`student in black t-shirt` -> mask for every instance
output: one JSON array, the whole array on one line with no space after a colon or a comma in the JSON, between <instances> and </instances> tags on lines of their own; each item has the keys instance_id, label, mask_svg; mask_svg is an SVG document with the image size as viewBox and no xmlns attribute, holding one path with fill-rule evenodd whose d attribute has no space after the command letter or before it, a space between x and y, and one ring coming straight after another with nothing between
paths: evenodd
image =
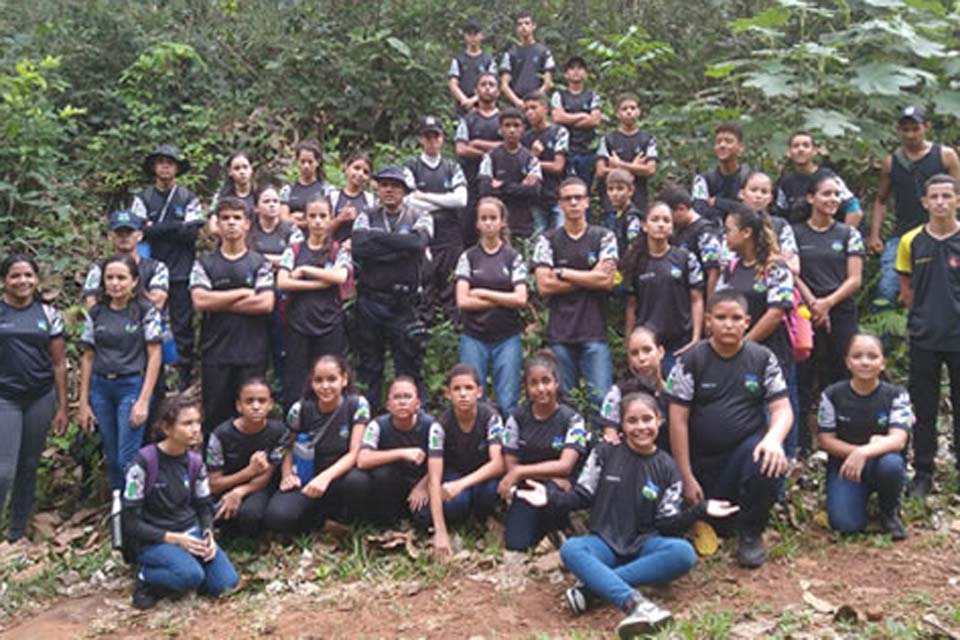
<instances>
[{"instance_id":1,"label":"student in black t-shirt","mask_svg":"<svg viewBox=\"0 0 960 640\"><path fill-rule=\"evenodd\" d=\"M686 249L694 254L699 262L704 279L705 287L704 295L707 300L713 293L719 280L722 250L722 230L714 223L701 216L693 207L693 202L690 194L684 187L671 183L659 192L658 198L670 208L673 222L673 233L670 244Z\"/></svg>"},{"instance_id":2,"label":"student in black t-shirt","mask_svg":"<svg viewBox=\"0 0 960 640\"><path fill-rule=\"evenodd\" d=\"M24 536L33 503L39 459L46 443L46 436L52 420L57 436L64 432L68 424L67 405L67 381L63 319L59 312L38 300L35 295L39 279L39 267L33 259L22 254L13 254L0 262L0 279L4 283L0 300L0 424L4 425L0 433L0 517L5 513L7 498L11 493L9 541L15 542Z\"/></svg>"},{"instance_id":3,"label":"student in black t-shirt","mask_svg":"<svg viewBox=\"0 0 960 640\"><path fill-rule=\"evenodd\" d=\"M342 523L350 523L370 514L371 479L368 473L355 468L362 438L370 417L370 406L362 396L352 391L349 368L340 355L324 355L314 362L300 400L292 405L287 416L289 443L282 464L279 491L272 495L265 517L265 524L270 530L291 533L319 526L326 517Z\"/></svg>"},{"instance_id":4,"label":"student in black t-shirt","mask_svg":"<svg viewBox=\"0 0 960 640\"><path fill-rule=\"evenodd\" d=\"M596 171L601 200L601 210L605 212L610 211L611 207L607 199L605 180L608 173L615 169L624 169L634 177L634 192L632 198L634 205L643 213L647 211L648 197L648 179L656 173L658 155L656 142L653 136L639 127L638 120L641 114L638 97L633 94L621 94L617 100L617 115L618 126L616 130L606 134L601 140L597 152Z\"/></svg>"},{"instance_id":5,"label":"student in black t-shirt","mask_svg":"<svg viewBox=\"0 0 960 640\"><path fill-rule=\"evenodd\" d=\"M240 535L254 538L261 530L268 503L276 487L275 471L286 430L281 421L269 418L273 402L270 386L264 378L253 378L241 383L236 402L237 417L223 422L211 433L206 454L206 462L211 492L219 504L213 519L220 520L227 529Z\"/></svg>"},{"instance_id":6,"label":"student in black t-shirt","mask_svg":"<svg viewBox=\"0 0 960 640\"><path fill-rule=\"evenodd\" d=\"M298 144L294 149L295 159L297 164L298 176L296 182L284 186L280 191L279 196L281 204L281 216L283 220L295 223L301 229L305 227L305 222L303 214L307 201L317 196L329 196L332 187L326 182L323 170L323 158L322 151L318 143L312 140L306 140Z\"/></svg>"},{"instance_id":7,"label":"student in black t-shirt","mask_svg":"<svg viewBox=\"0 0 960 640\"><path fill-rule=\"evenodd\" d=\"M454 161L442 157L444 133L440 119L435 116L427 116L421 121L419 135L421 153L418 157L407 162L404 168L414 189L407 197L407 204L428 212L433 219L434 230L430 245L429 273L424 276L424 320L432 324L436 308L440 307L446 317L455 323L456 317L453 274L459 256L463 249L461 211L468 199L466 179L460 166Z\"/></svg>"},{"instance_id":8,"label":"student in black t-shirt","mask_svg":"<svg viewBox=\"0 0 960 640\"><path fill-rule=\"evenodd\" d=\"M628 336L626 344L627 366L622 375L606 394L596 424L596 432L602 432L604 439L609 442L616 443L620 442L621 410L621 402L628 394L640 391L654 396L657 400L660 413L664 423L658 436L658 446L668 450L668 432L665 424L668 408L666 396L662 394L665 383L662 371L662 361L666 352L658 340L655 331L643 325L634 328Z\"/></svg>"},{"instance_id":9,"label":"student in black t-shirt","mask_svg":"<svg viewBox=\"0 0 960 640\"><path fill-rule=\"evenodd\" d=\"M107 461L111 489L121 489L124 481L124 470L142 444L152 394L160 371L162 334L160 314L154 306L136 295L139 272L136 262L130 256L117 254L104 261L100 296L97 303L87 313L80 342L84 351L81 366L79 423L88 430L96 423L100 432Z\"/></svg>"},{"instance_id":10,"label":"student in black t-shirt","mask_svg":"<svg viewBox=\"0 0 960 640\"><path fill-rule=\"evenodd\" d=\"M491 73L481 73L477 81L476 89L477 103L473 110L460 117L455 136L455 151L467 181L468 191L468 203L463 216L463 236L465 245L469 246L477 242L476 225L476 204L479 198L479 189L478 174L481 161L486 154L502 144L499 128L499 110L496 104L499 94L499 89L496 75Z\"/></svg>"},{"instance_id":11,"label":"student in black t-shirt","mask_svg":"<svg viewBox=\"0 0 960 640\"><path fill-rule=\"evenodd\" d=\"M914 418L909 395L905 389L882 379L886 363L881 342L875 335L854 334L846 354L846 362L851 374L851 380L834 383L823 392L818 412L819 446L829 454L826 479L827 513L831 527L845 533L863 532L867 523L867 499L874 490L878 493L881 527L895 540L905 539L908 533L899 514L900 498L905 480L905 461L902 453L907 446Z\"/></svg>"},{"instance_id":12,"label":"student in black t-shirt","mask_svg":"<svg viewBox=\"0 0 960 640\"><path fill-rule=\"evenodd\" d=\"M787 154L793 171L784 171L777 181L774 214L793 223L803 221L809 214L809 205L806 200L806 195L810 182L825 174L835 175L841 188L841 204L837 212L838 221L844 222L853 227L859 227L863 214L858 198L852 193L843 181L829 168L819 166L816 161L819 150L812 133L808 131L796 131L789 137Z\"/></svg>"},{"instance_id":13,"label":"student in black t-shirt","mask_svg":"<svg viewBox=\"0 0 960 640\"><path fill-rule=\"evenodd\" d=\"M306 240L292 243L281 256L277 278L277 287L287 295L285 337L288 348L283 386L285 407L289 408L300 396L307 378L309 365L322 355L343 355L346 350L346 336L343 324L342 302L340 288L347 280L353 269L352 259L348 246L338 244L329 236L332 224L331 205L325 198L320 197L307 203L305 213L308 235Z\"/></svg>"},{"instance_id":14,"label":"student in black t-shirt","mask_svg":"<svg viewBox=\"0 0 960 640\"><path fill-rule=\"evenodd\" d=\"M635 326L645 325L654 330L666 350L663 365L665 373L670 371L677 356L699 342L703 323L703 277L696 256L690 251L669 245L672 228L672 217L670 209L665 203L657 202L650 207L643 224L643 233L634 240L621 264L627 291L625 322L625 334L629 335Z\"/></svg>"},{"instance_id":15,"label":"student in black t-shirt","mask_svg":"<svg viewBox=\"0 0 960 640\"><path fill-rule=\"evenodd\" d=\"M168 308L178 355L177 365L180 389L188 387L193 380L194 348L193 304L189 289L189 279L196 252L196 241L203 222L203 212L199 199L192 191L177 184L177 176L189 171L190 165L173 145L162 145L144 159L143 169L154 181L153 185L137 193L132 200L131 211L141 219L145 245L151 258L163 262L169 270Z\"/></svg>"},{"instance_id":16,"label":"student in black t-shirt","mask_svg":"<svg viewBox=\"0 0 960 640\"><path fill-rule=\"evenodd\" d=\"M469 112L477 106L476 84L481 73L497 74L497 63L490 54L482 50L482 45L484 37L481 24L478 20L471 18L464 23L462 30L465 46L465 50L452 59L448 73L448 89L457 102L457 114L462 115Z\"/></svg>"},{"instance_id":17,"label":"student in black t-shirt","mask_svg":"<svg viewBox=\"0 0 960 640\"><path fill-rule=\"evenodd\" d=\"M567 511L590 507L589 534L568 539L560 549L563 563L579 581L564 593L567 604L575 615L585 613L589 607L588 594L610 602L627 613L616 629L621 638L652 632L671 619L671 614L644 597L635 587L639 585L665 585L690 571L698 559L693 546L680 536L699 517L725 518L739 509L724 500L703 501L686 509L683 503L682 480L676 463L657 443L661 420L657 400L645 393L632 393L623 398L622 423L623 442L618 445L603 442L593 449L574 487L566 493L530 480L531 489L517 490L517 497L540 509L549 504L555 509Z\"/></svg>"},{"instance_id":18,"label":"student in black t-shirt","mask_svg":"<svg viewBox=\"0 0 960 640\"><path fill-rule=\"evenodd\" d=\"M429 433L439 427L431 416L422 411L416 383L409 376L398 376L388 390L387 412L370 422L365 430L357 460L357 467L368 472L372 479L373 491L371 518L377 525L390 526L402 517L414 514L428 504L427 476L424 464L427 457Z\"/></svg>"},{"instance_id":19,"label":"student in black t-shirt","mask_svg":"<svg viewBox=\"0 0 960 640\"><path fill-rule=\"evenodd\" d=\"M634 205L632 200L635 189L633 176L626 170L618 168L610 171L605 178L607 201L610 207L603 217L603 224L614 232L616 236L619 255L625 255L630 243L642 233L642 225L645 214Z\"/></svg>"},{"instance_id":20,"label":"student in black t-shirt","mask_svg":"<svg viewBox=\"0 0 960 640\"><path fill-rule=\"evenodd\" d=\"M561 491L569 490L577 464L588 453L589 433L583 418L573 408L560 402L560 382L557 362L551 351L542 351L525 361L523 372L523 380L527 401L514 410L504 426L503 447L507 472L498 484L498 492L503 499L510 500L515 490L524 488L529 480L537 480ZM542 509L534 507L522 500L513 499L506 513L504 536L505 549L512 551L525 551L534 547L546 535L566 526L568 522L566 514L553 509Z\"/></svg>"},{"instance_id":21,"label":"student in black t-shirt","mask_svg":"<svg viewBox=\"0 0 960 640\"><path fill-rule=\"evenodd\" d=\"M154 607L162 593L181 594L195 589L216 598L236 587L240 579L230 561L214 539L212 501L206 468L195 449L202 441L201 414L196 397L189 393L168 396L160 406L159 417L155 428L160 441L140 450L127 468L122 498L123 538L135 556L138 567L133 604L138 610Z\"/></svg>"},{"instance_id":22,"label":"student in black t-shirt","mask_svg":"<svg viewBox=\"0 0 960 640\"><path fill-rule=\"evenodd\" d=\"M469 365L460 362L449 371L445 394L451 405L431 427L428 443L428 484L429 504L416 513L415 520L423 529L432 522L435 530L433 538L434 553L440 558L452 553L447 525L467 520L471 516L480 524L492 516L497 500L497 486L504 469L502 450L503 423L500 414L491 404L480 402L482 389L477 371Z\"/></svg>"},{"instance_id":23,"label":"student in black t-shirt","mask_svg":"<svg viewBox=\"0 0 960 640\"><path fill-rule=\"evenodd\" d=\"M480 196L498 196L508 208L511 236L523 238L531 236L534 230L533 208L540 195L543 178L539 160L530 150L521 145L525 125L522 113L516 109L508 108L500 113L500 132L504 144L488 152L482 159L478 174Z\"/></svg>"},{"instance_id":24,"label":"student in black t-shirt","mask_svg":"<svg viewBox=\"0 0 960 640\"><path fill-rule=\"evenodd\" d=\"M552 52L544 45L535 41L536 24L531 14L526 11L520 11L516 17L515 25L518 44L514 45L504 54L500 64L501 82L501 91L510 103L519 110L523 107L523 97L536 91L546 94L552 86L552 74L555 64Z\"/></svg>"},{"instance_id":25,"label":"student in black t-shirt","mask_svg":"<svg viewBox=\"0 0 960 640\"><path fill-rule=\"evenodd\" d=\"M773 183L771 178L765 173L758 171L751 171L748 175L740 192L740 198L743 204L757 212L769 214L773 199ZM768 220L774 230L779 247L780 258L783 259L794 275L798 275L800 268L796 239L793 228L787 219L779 216L769 216ZM721 260L728 261L730 257L724 245Z\"/></svg>"},{"instance_id":26,"label":"student in black t-shirt","mask_svg":"<svg viewBox=\"0 0 960 640\"><path fill-rule=\"evenodd\" d=\"M602 120L601 103L600 96L584 88L589 72L586 60L580 56L570 57L564 66L564 77L565 89L554 92L551 102L552 106L552 118L558 124L565 127L570 133L570 150L569 165L570 173L579 177L588 185L588 191L592 189L596 160L595 145L596 131Z\"/></svg>"},{"instance_id":27,"label":"student in black t-shirt","mask_svg":"<svg viewBox=\"0 0 960 640\"><path fill-rule=\"evenodd\" d=\"M717 126L714 132L714 151L718 165L709 171L696 176L691 190L694 206L698 213L721 226L726 213L739 198L739 193L750 170L749 166L740 163L739 158L744 149L744 140L743 131L739 124L732 122L725 122Z\"/></svg>"},{"instance_id":28,"label":"student in black t-shirt","mask_svg":"<svg viewBox=\"0 0 960 640\"><path fill-rule=\"evenodd\" d=\"M249 154L243 151L232 152L224 165L227 173L226 179L219 191L215 194L210 206L210 211L215 211L220 198L229 196L238 198L245 203L248 215L252 220L255 216L257 205L257 194L254 188L252 163ZM217 232L216 215L211 215L207 221L207 232L215 236Z\"/></svg>"},{"instance_id":29,"label":"student in black t-shirt","mask_svg":"<svg viewBox=\"0 0 960 640\"><path fill-rule=\"evenodd\" d=\"M840 186L833 176L824 176L811 183L807 198L811 206L811 217L805 222L793 225L798 247L801 268L796 283L803 299L810 311L814 328L814 351L809 360L798 365L798 387L800 407L799 426L799 444L802 454L811 448L811 435L806 426L806 414L814 397L820 363L826 364L827 380L819 380L820 389L849 376L843 358L850 339L858 331L858 320L854 297L861 287L864 247L860 233L856 229L836 221L835 215L840 202Z\"/></svg>"},{"instance_id":30,"label":"student in black t-shirt","mask_svg":"<svg viewBox=\"0 0 960 640\"><path fill-rule=\"evenodd\" d=\"M560 364L561 380L564 392L568 393L579 385L581 377L594 410L599 410L605 391L612 385L613 369L607 337L606 305L608 293L614 286L618 257L616 240L613 233L607 229L586 223L586 212L589 196L584 182L574 175L564 180L559 189L561 207L564 215L563 227L548 231L539 237L534 248L533 262L537 291L546 299L549 312L547 339Z\"/></svg>"},{"instance_id":31,"label":"student in black t-shirt","mask_svg":"<svg viewBox=\"0 0 960 640\"><path fill-rule=\"evenodd\" d=\"M781 446L791 427L793 418L785 382L775 355L765 347L744 339L750 322L747 301L735 291L719 291L708 301L707 326L711 336L680 356L668 379L666 393L670 401L670 445L683 479L683 493L688 502L696 504L707 498L723 498L738 504L741 509L734 526L738 537L737 561L741 566L752 568L761 566L766 558L762 537L776 493L779 478L786 473L789 464Z\"/></svg>"},{"instance_id":32,"label":"student in black t-shirt","mask_svg":"<svg viewBox=\"0 0 960 640\"><path fill-rule=\"evenodd\" d=\"M342 189L332 189L329 196L333 211L333 223L330 232L336 242L342 243L351 237L353 223L360 212L367 212L376 207L376 198L372 193L366 190L372 171L373 165L370 155L361 151L355 151L348 156L344 166L346 182Z\"/></svg>"},{"instance_id":33,"label":"student in black t-shirt","mask_svg":"<svg viewBox=\"0 0 960 640\"><path fill-rule=\"evenodd\" d=\"M240 383L250 377L264 376L269 342L269 318L274 306L274 279L270 264L261 254L248 249L246 240L251 224L241 200L225 196L218 204L217 215L221 247L196 259L191 275L190 288L195 308L203 313L200 342L202 355L201 381L203 398L205 435L222 422L234 415L234 403Z\"/></svg>"},{"instance_id":34,"label":"student in black t-shirt","mask_svg":"<svg viewBox=\"0 0 960 640\"><path fill-rule=\"evenodd\" d=\"M480 242L460 255L456 269L456 298L462 324L459 353L460 361L471 366L477 371L483 388L487 383L487 371L491 372L492 386L498 406L507 414L513 411L519 399L523 324L519 310L526 306L528 300L527 267L522 255L510 245L507 210L501 200L492 197L481 199L477 211L477 220Z\"/></svg>"},{"instance_id":35,"label":"student in black t-shirt","mask_svg":"<svg viewBox=\"0 0 960 640\"><path fill-rule=\"evenodd\" d=\"M896 268L900 275L900 295L910 310L908 315L909 347L909 386L917 417L914 441L914 462L916 474L911 483L910 494L923 500L932 488L932 476L937 448L937 414L940 406L941 370L945 362L949 374L951 404L960 408L960 310L960 227L956 215L960 199L960 182L945 173L930 178L925 186L922 202L929 215L929 222L903 235L899 244ZM953 443L956 464L960 465L956 455L960 447L960 411L952 411Z\"/></svg>"},{"instance_id":36,"label":"student in black t-shirt","mask_svg":"<svg viewBox=\"0 0 960 640\"><path fill-rule=\"evenodd\" d=\"M533 207L534 235L538 235L547 229L562 225L562 214L558 205L558 187L566 173L566 163L570 136L564 127L550 123L547 113L548 101L545 94L536 92L525 96L523 111L530 128L523 134L522 143L539 159L542 179L540 195Z\"/></svg>"}]
</instances>

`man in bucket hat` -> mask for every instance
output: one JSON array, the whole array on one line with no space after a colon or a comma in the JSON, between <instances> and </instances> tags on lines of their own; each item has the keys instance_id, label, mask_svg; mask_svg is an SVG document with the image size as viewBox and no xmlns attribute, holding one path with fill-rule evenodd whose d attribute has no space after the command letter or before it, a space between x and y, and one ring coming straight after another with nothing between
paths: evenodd
<instances>
[{"instance_id":1,"label":"man in bucket hat","mask_svg":"<svg viewBox=\"0 0 960 640\"><path fill-rule=\"evenodd\" d=\"M203 213L199 199L193 191L177 184L177 176L189 170L189 163L174 145L165 144L159 146L144 159L143 170L153 178L153 184L134 195L131 211L142 221L144 239L149 247L151 257L166 264L170 273L168 307L179 358L177 365L181 389L187 387L192 381L194 347L193 309L187 282L195 256L195 246L198 234L203 222Z\"/></svg>"}]
</instances>

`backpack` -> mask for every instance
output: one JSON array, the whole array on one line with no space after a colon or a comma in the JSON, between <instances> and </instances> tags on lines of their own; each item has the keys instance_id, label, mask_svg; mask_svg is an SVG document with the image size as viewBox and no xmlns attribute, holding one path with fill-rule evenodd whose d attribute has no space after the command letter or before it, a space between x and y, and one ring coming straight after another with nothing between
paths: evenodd
<instances>
[{"instance_id":1,"label":"backpack","mask_svg":"<svg viewBox=\"0 0 960 640\"><path fill-rule=\"evenodd\" d=\"M123 534L122 519L118 489L114 493L114 501L110 516L112 548L120 550L125 561L129 564L136 563L138 549L129 536ZM159 473L159 450L156 444L150 444L141 448L138 452L145 463L144 498L150 495ZM194 450L188 450L188 478L190 494L194 493L196 482L199 477L203 464L202 456Z\"/></svg>"},{"instance_id":2,"label":"backpack","mask_svg":"<svg viewBox=\"0 0 960 640\"><path fill-rule=\"evenodd\" d=\"M783 321L791 348L791 357L794 363L802 363L809 359L812 353L814 334L811 320L800 312L800 307L805 304L798 289L795 285L792 291L792 307L785 312ZM734 255L727 266L728 274L732 275L738 263L738 256Z\"/></svg>"}]
</instances>

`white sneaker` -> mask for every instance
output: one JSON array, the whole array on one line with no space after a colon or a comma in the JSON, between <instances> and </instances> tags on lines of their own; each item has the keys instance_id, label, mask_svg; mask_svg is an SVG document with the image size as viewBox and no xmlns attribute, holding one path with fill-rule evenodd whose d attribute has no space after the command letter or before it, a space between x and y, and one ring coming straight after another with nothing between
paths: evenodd
<instances>
[{"instance_id":1,"label":"white sneaker","mask_svg":"<svg viewBox=\"0 0 960 640\"><path fill-rule=\"evenodd\" d=\"M639 635L652 633L672 619L672 614L668 611L659 607L642 596L635 596L638 598L632 608L617 626L617 632L620 639L625 640Z\"/></svg>"},{"instance_id":2,"label":"white sneaker","mask_svg":"<svg viewBox=\"0 0 960 640\"><path fill-rule=\"evenodd\" d=\"M585 613L590 608L583 583L578 580L575 585L567 589L564 594L566 602L571 611L575 616L579 616Z\"/></svg>"}]
</instances>

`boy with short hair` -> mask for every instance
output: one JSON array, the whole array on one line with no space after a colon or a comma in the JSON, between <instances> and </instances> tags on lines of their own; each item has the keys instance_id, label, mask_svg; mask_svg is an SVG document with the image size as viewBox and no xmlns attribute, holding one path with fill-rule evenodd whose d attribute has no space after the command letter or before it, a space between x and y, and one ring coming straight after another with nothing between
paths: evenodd
<instances>
[{"instance_id":1,"label":"boy with short hair","mask_svg":"<svg viewBox=\"0 0 960 640\"><path fill-rule=\"evenodd\" d=\"M477 102L474 109L462 116L459 120L455 136L455 151L467 182L468 192L468 201L462 220L462 230L465 246L471 246L477 242L478 237L476 229L476 205L479 198L478 172L482 158L488 153L502 144L499 129L499 110L496 103L500 93L496 74L484 72L478 77L476 89Z\"/></svg>"},{"instance_id":2,"label":"boy with short hair","mask_svg":"<svg viewBox=\"0 0 960 640\"><path fill-rule=\"evenodd\" d=\"M549 48L535 40L536 24L528 11L521 11L516 18L516 33L519 42L511 47L503 56L500 66L502 94L517 108L523 109L523 97L536 91L546 94L552 86L552 72L555 66L553 55Z\"/></svg>"},{"instance_id":3,"label":"boy with short hair","mask_svg":"<svg viewBox=\"0 0 960 640\"><path fill-rule=\"evenodd\" d=\"M695 504L705 499L727 499L741 507L734 523L738 539L737 561L742 567L757 568L767 559L762 537L777 491L778 479L786 473L788 464L782 444L792 425L792 411L784 378L776 357L767 347L744 339L749 323L747 302L741 293L725 290L714 294L708 303L706 323L711 336L680 355L669 376L665 392L669 402L670 445L683 479L683 493L688 502Z\"/></svg>"},{"instance_id":4,"label":"boy with short hair","mask_svg":"<svg viewBox=\"0 0 960 640\"><path fill-rule=\"evenodd\" d=\"M497 73L497 64L493 57L482 49L482 45L484 37L481 24L476 18L470 18L464 24L462 30L466 49L452 59L448 73L448 89L457 102L457 115L463 115L476 107L478 100L476 93L476 85L481 73Z\"/></svg>"},{"instance_id":5,"label":"boy with short hair","mask_svg":"<svg viewBox=\"0 0 960 640\"><path fill-rule=\"evenodd\" d=\"M559 125L566 127L570 134L570 173L579 177L587 184L588 190L592 190L596 160L596 131L601 123L602 117L600 96L593 92L585 90L585 82L590 72L586 60L580 56L573 56L564 65L564 79L566 88L554 92L551 100L553 120Z\"/></svg>"},{"instance_id":6,"label":"boy with short hair","mask_svg":"<svg viewBox=\"0 0 960 640\"><path fill-rule=\"evenodd\" d=\"M926 137L930 127L925 108L921 105L909 105L899 115L897 129L901 142L900 147L884 159L879 185L872 207L868 248L880 257L880 277L877 287L877 297L889 304L894 304L898 288L898 281L895 266L900 238L908 231L926 222L928 216L921 203L923 185L930 177L943 173L960 180L960 160L955 150L951 147L930 142ZM881 238L882 227L887 214L887 201L891 193L894 197L895 223L892 236L884 242Z\"/></svg>"},{"instance_id":7,"label":"boy with short hair","mask_svg":"<svg viewBox=\"0 0 960 640\"><path fill-rule=\"evenodd\" d=\"M751 171L749 166L739 162L739 155L744 151L744 139L742 127L734 122L724 122L717 126L714 132L714 150L718 163L714 168L695 177L692 190L693 205L698 213L721 227L726 214L739 199L739 193Z\"/></svg>"},{"instance_id":8,"label":"boy with short hair","mask_svg":"<svg viewBox=\"0 0 960 640\"><path fill-rule=\"evenodd\" d=\"M523 135L522 144L538 158L543 176L540 196L533 209L534 227L534 236L548 229L561 225L561 216L558 204L558 187L565 174L569 141L568 131L564 127L551 123L547 114L548 102L545 93L535 92L525 97L523 110L530 128Z\"/></svg>"},{"instance_id":9,"label":"boy with short hair","mask_svg":"<svg viewBox=\"0 0 960 640\"><path fill-rule=\"evenodd\" d=\"M482 160L478 175L480 196L497 196L504 202L509 214L509 224L511 236L525 238L531 237L534 228L532 208L540 194L542 178L540 163L536 156L521 144L524 127L523 115L517 109L509 108L500 113L500 132L504 143L486 154Z\"/></svg>"},{"instance_id":10,"label":"boy with short hair","mask_svg":"<svg viewBox=\"0 0 960 640\"><path fill-rule=\"evenodd\" d=\"M827 175L836 178L841 190L841 204L836 214L838 221L843 222L849 226L858 227L863 215L859 201L839 176L829 168L820 166L816 162L819 150L812 133L801 130L793 133L789 139L787 155L792 165L793 171L784 171L778 180L774 204L774 214L785 218L791 223L800 222L808 216L810 209L806 197L809 186L822 176Z\"/></svg>"},{"instance_id":11,"label":"boy with short hair","mask_svg":"<svg viewBox=\"0 0 960 640\"><path fill-rule=\"evenodd\" d=\"M705 275L706 291L705 295L708 300L715 290L720 274L722 248L721 233L716 225L700 215L694 208L690 193L684 188L675 184L669 184L659 194L657 198L670 207L674 226L674 233L671 242L674 246L685 248L695 254Z\"/></svg>"},{"instance_id":12,"label":"boy with short hair","mask_svg":"<svg viewBox=\"0 0 960 640\"><path fill-rule=\"evenodd\" d=\"M596 172L599 179L599 186L601 198L601 210L606 211L610 210L605 181L609 172L615 169L624 169L633 176L634 184L633 204L642 212L646 212L648 201L648 179L655 174L657 167L657 148L655 139L652 135L639 128L638 121L640 115L639 98L632 94L623 94L618 97L617 104L618 128L602 137L597 152Z\"/></svg>"},{"instance_id":13,"label":"boy with short hair","mask_svg":"<svg viewBox=\"0 0 960 640\"><path fill-rule=\"evenodd\" d=\"M914 430L914 464L916 472L909 489L910 495L923 500L931 490L934 460L937 450L937 418L942 365L946 364L950 379L950 397L954 407L960 406L960 323L956 322L960 314L960 224L956 216L960 198L960 182L948 174L936 174L927 181L920 201L929 214L929 222L904 234L899 243L896 267L899 274L901 295L909 310L908 320L910 357L909 388L916 415ZM952 411L955 464L960 467L960 412ZM960 492L960 483L955 489Z\"/></svg>"},{"instance_id":14,"label":"boy with short hair","mask_svg":"<svg viewBox=\"0 0 960 640\"><path fill-rule=\"evenodd\" d=\"M642 225L644 214L634 205L632 200L635 189L633 176L626 170L618 168L610 171L606 178L606 187L607 199L611 207L610 211L606 212L603 222L605 227L612 230L616 236L619 255L624 255L631 242L642 233Z\"/></svg>"}]
</instances>

